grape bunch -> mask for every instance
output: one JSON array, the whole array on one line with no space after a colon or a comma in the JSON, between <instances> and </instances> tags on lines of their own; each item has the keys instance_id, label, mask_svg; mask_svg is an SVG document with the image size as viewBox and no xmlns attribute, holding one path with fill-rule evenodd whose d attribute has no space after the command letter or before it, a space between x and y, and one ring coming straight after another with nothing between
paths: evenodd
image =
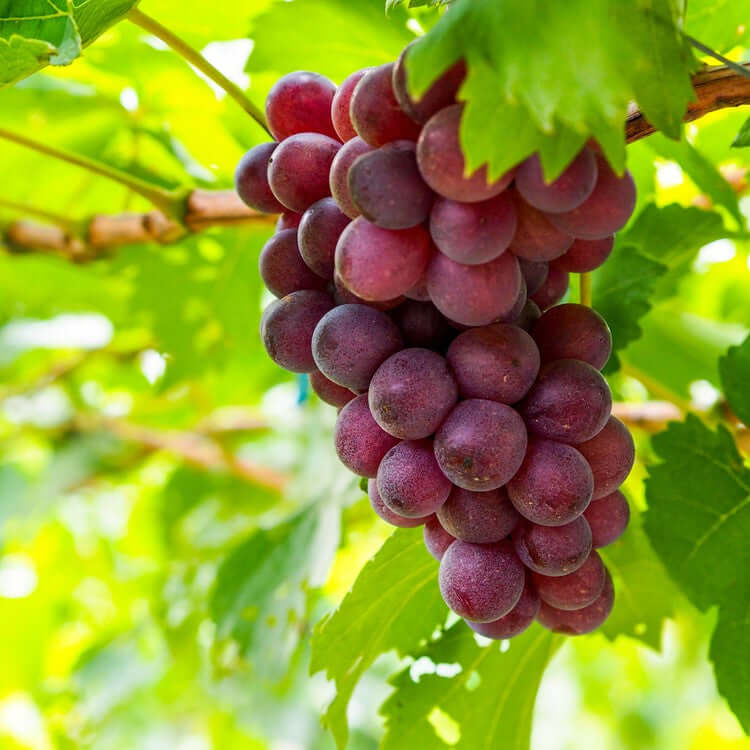
<instances>
[{"instance_id":1,"label":"grape bunch","mask_svg":"<svg viewBox=\"0 0 750 750\"><path fill-rule=\"evenodd\" d=\"M272 87L266 102L267 122L276 141L253 147L237 165L236 188L243 201L258 211L280 214L276 232L260 253L260 275L276 298L262 314L261 336L272 361L294 373L307 373L316 395L339 409L334 444L342 464L367 481L370 502L377 516L397 527L423 526L426 548L440 561L439 586L447 605L480 635L501 640L519 634L535 619L548 629L573 635L589 632L603 623L613 606L614 584L597 551L623 534L629 519L628 503L619 489L634 463L634 444L626 427L611 414L611 393L600 372L611 352L611 333L603 318L585 305L559 303L567 292L569 272L589 272L604 263L613 246L613 234L627 222L636 201L631 175L616 176L594 143L585 146L558 179L547 183L537 154L492 181L484 167L467 176L458 136L463 107L455 98L466 72L462 61L447 70L418 101L408 93L404 60L408 47L396 62L354 72L338 88L324 76L304 71L287 74Z\"/></svg>"}]
</instances>

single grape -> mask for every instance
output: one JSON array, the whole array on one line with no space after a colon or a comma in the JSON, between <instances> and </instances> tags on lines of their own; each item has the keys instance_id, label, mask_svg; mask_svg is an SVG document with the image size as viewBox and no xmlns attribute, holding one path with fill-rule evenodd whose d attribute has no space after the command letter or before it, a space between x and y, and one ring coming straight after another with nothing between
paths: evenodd
<instances>
[{"instance_id":1,"label":"single grape","mask_svg":"<svg viewBox=\"0 0 750 750\"><path fill-rule=\"evenodd\" d=\"M508 406L484 399L468 399L457 404L440 427L435 437L435 455L442 470L452 482L462 488L477 491L493 490L507 483L520 467L527 447L527 434L523 422L518 413Z\"/></svg>"},{"instance_id":2,"label":"single grape","mask_svg":"<svg viewBox=\"0 0 750 750\"><path fill-rule=\"evenodd\" d=\"M530 432L544 438L571 444L579 444L591 439L603 428L609 418L612 402L611 395L607 383L598 371L590 365L579 360L563 359L546 364L541 369L537 380L520 408Z\"/></svg>"},{"instance_id":3,"label":"single grape","mask_svg":"<svg viewBox=\"0 0 750 750\"><path fill-rule=\"evenodd\" d=\"M560 359L576 359L581 360L600 370L608 361L612 348L612 336L606 321L594 310L584 305L569 303L553 307L544 312L533 328L532 335L539 349L542 362L546 363Z\"/></svg>"},{"instance_id":4,"label":"single grape","mask_svg":"<svg viewBox=\"0 0 750 750\"><path fill-rule=\"evenodd\" d=\"M455 540L441 525L437 518L434 514L424 523L423 532L424 544L428 551L436 560L440 561L447 549Z\"/></svg>"},{"instance_id":5,"label":"single grape","mask_svg":"<svg viewBox=\"0 0 750 750\"><path fill-rule=\"evenodd\" d=\"M369 221L380 227L388 229L406 229L422 223L428 218L434 199L434 194L421 177L416 162L416 148L414 142L401 140L392 142L358 157L349 168L348 177L349 193L356 209Z\"/></svg>"},{"instance_id":6,"label":"single grape","mask_svg":"<svg viewBox=\"0 0 750 750\"><path fill-rule=\"evenodd\" d=\"M352 391L341 386L330 380L317 369L309 375L310 384L313 390L321 400L335 407L340 408L344 406L356 396Z\"/></svg>"},{"instance_id":7,"label":"single grape","mask_svg":"<svg viewBox=\"0 0 750 750\"><path fill-rule=\"evenodd\" d=\"M440 591L447 605L458 615L475 622L491 622L507 614L515 607L521 596L525 581L524 570L509 541L483 545L473 544L458 540L448 547L440 563L439 578Z\"/></svg>"},{"instance_id":8,"label":"single grape","mask_svg":"<svg viewBox=\"0 0 750 750\"><path fill-rule=\"evenodd\" d=\"M353 203L349 188L348 177L349 168L358 157L372 151L373 147L368 144L359 137L355 137L345 143L338 151L331 165L329 175L329 182L330 192L343 213L352 219L356 218L361 214Z\"/></svg>"},{"instance_id":9,"label":"single grape","mask_svg":"<svg viewBox=\"0 0 750 750\"><path fill-rule=\"evenodd\" d=\"M475 492L454 486L447 500L436 513L444 529L453 536L463 541L482 544L498 542L507 537L513 530L521 518L511 503L504 488L500 488L484 492Z\"/></svg>"},{"instance_id":10,"label":"single grape","mask_svg":"<svg viewBox=\"0 0 750 750\"><path fill-rule=\"evenodd\" d=\"M390 142L400 140L416 140L421 127L405 113L398 104L392 88L392 80L393 62L369 69L357 84L351 99L350 108L351 121L358 135L370 145L378 147Z\"/></svg>"},{"instance_id":11,"label":"single grape","mask_svg":"<svg viewBox=\"0 0 750 750\"><path fill-rule=\"evenodd\" d=\"M460 60L452 65L436 79L417 101L408 92L405 58L411 45L408 45L401 53L394 66L392 83L395 96L402 109L416 122L423 123L440 110L455 103L455 97L466 75L466 67L464 62Z\"/></svg>"},{"instance_id":12,"label":"single grape","mask_svg":"<svg viewBox=\"0 0 750 750\"><path fill-rule=\"evenodd\" d=\"M405 440L415 440L426 437L434 433L456 403L458 392L456 383L445 359L435 352L422 348L406 348L394 354L383 362L373 376L369 388L369 404L373 416L380 426L390 434Z\"/></svg>"},{"instance_id":13,"label":"single grape","mask_svg":"<svg viewBox=\"0 0 750 750\"><path fill-rule=\"evenodd\" d=\"M259 257L259 267L260 275L266 287L277 297L283 297L294 292L306 289L325 290L326 282L308 267L300 254L297 241L297 229L287 229L273 235L264 246Z\"/></svg>"},{"instance_id":14,"label":"single grape","mask_svg":"<svg viewBox=\"0 0 750 750\"><path fill-rule=\"evenodd\" d=\"M493 260L507 249L516 231L516 215L512 199L506 191L486 201L471 203L464 203L440 197L435 203L430 214L430 233L439 250L456 262L471 265L481 264Z\"/></svg>"},{"instance_id":15,"label":"single grape","mask_svg":"<svg viewBox=\"0 0 750 750\"><path fill-rule=\"evenodd\" d=\"M382 229L360 216L349 224L340 237L335 254L336 271L348 289L364 299L377 301L392 299L403 294L415 285L422 277L430 257L430 247L429 234L420 226L399 230Z\"/></svg>"},{"instance_id":16,"label":"single grape","mask_svg":"<svg viewBox=\"0 0 750 750\"><path fill-rule=\"evenodd\" d=\"M546 628L555 632L573 636L589 633L603 624L611 612L614 602L614 589L611 577L607 570L603 588L601 594L588 606L572 611L567 611L555 608L542 601L537 617L538 621Z\"/></svg>"},{"instance_id":17,"label":"single grape","mask_svg":"<svg viewBox=\"0 0 750 750\"><path fill-rule=\"evenodd\" d=\"M352 123L350 115L350 103L356 86L361 79L370 69L366 68L349 75L338 88L332 100L331 113L332 122L338 137L342 142L346 142L358 136Z\"/></svg>"},{"instance_id":18,"label":"single grape","mask_svg":"<svg viewBox=\"0 0 750 750\"><path fill-rule=\"evenodd\" d=\"M270 157L268 169L268 180L274 195L287 209L297 212L303 212L316 201L330 194L329 171L333 160L341 145L338 141L317 133L300 133L290 137L280 144Z\"/></svg>"},{"instance_id":19,"label":"single grape","mask_svg":"<svg viewBox=\"0 0 750 750\"><path fill-rule=\"evenodd\" d=\"M576 208L566 213L550 214L550 219L558 229L580 239L592 240L603 239L622 228L627 222L633 211L636 199L636 188L632 177L627 170L621 178L617 176L602 155L596 154L598 177L596 185L590 196Z\"/></svg>"},{"instance_id":20,"label":"single grape","mask_svg":"<svg viewBox=\"0 0 750 750\"><path fill-rule=\"evenodd\" d=\"M527 292L530 297L537 292L542 286L546 280L549 272L549 264L545 261L531 261L523 258L518 258L519 265L527 285Z\"/></svg>"},{"instance_id":21,"label":"single grape","mask_svg":"<svg viewBox=\"0 0 750 750\"><path fill-rule=\"evenodd\" d=\"M532 579L542 601L555 608L567 611L581 609L592 604L603 591L607 575L607 571L596 550L592 550L585 562L573 572L562 576L547 576L532 572Z\"/></svg>"},{"instance_id":22,"label":"single grape","mask_svg":"<svg viewBox=\"0 0 750 750\"><path fill-rule=\"evenodd\" d=\"M591 529L594 548L607 546L617 540L625 531L628 525L630 517L630 510L627 500L621 491L615 490L614 492L591 503L584 515Z\"/></svg>"},{"instance_id":23,"label":"single grape","mask_svg":"<svg viewBox=\"0 0 750 750\"><path fill-rule=\"evenodd\" d=\"M592 549L592 531L584 517L580 516L568 523L560 526L543 526L526 521L519 524L512 535L515 550L523 564L532 571L548 576L556 576L565 575L578 569L588 557Z\"/></svg>"},{"instance_id":24,"label":"single grape","mask_svg":"<svg viewBox=\"0 0 750 750\"><path fill-rule=\"evenodd\" d=\"M276 224L276 231L279 232L286 229L297 229L301 220L303 214L284 210L279 217Z\"/></svg>"},{"instance_id":25,"label":"single grape","mask_svg":"<svg viewBox=\"0 0 750 750\"><path fill-rule=\"evenodd\" d=\"M387 314L364 305L343 304L338 306L320 319L312 337L312 350L315 363L321 372L336 383L357 392L367 391L372 376L383 361L403 347L403 340L397 327Z\"/></svg>"},{"instance_id":26,"label":"single grape","mask_svg":"<svg viewBox=\"0 0 750 750\"><path fill-rule=\"evenodd\" d=\"M438 309L448 318L460 324L471 326L487 325L507 316L513 309L521 289L522 277L517 261L510 253L504 253L494 260L484 264L471 266L458 263L439 252L434 254L427 270L427 286L430 297Z\"/></svg>"},{"instance_id":27,"label":"single grape","mask_svg":"<svg viewBox=\"0 0 750 750\"><path fill-rule=\"evenodd\" d=\"M611 253L614 243L614 236L609 236L602 239L591 240L575 239L564 255L557 259L557 264L560 269L569 272L583 273L592 271L601 266L607 259Z\"/></svg>"},{"instance_id":28,"label":"single grape","mask_svg":"<svg viewBox=\"0 0 750 750\"><path fill-rule=\"evenodd\" d=\"M351 220L341 212L333 198L328 197L320 200L310 206L303 215L298 230L298 241L300 253L304 261L310 269L323 278L328 280L333 279L335 250L338 238Z\"/></svg>"},{"instance_id":29,"label":"single grape","mask_svg":"<svg viewBox=\"0 0 750 750\"><path fill-rule=\"evenodd\" d=\"M258 145L250 149L240 160L235 171L235 187L239 196L245 204L254 209L266 213L278 213L284 211L284 207L276 198L270 188L267 175L269 159L278 145L275 141Z\"/></svg>"},{"instance_id":30,"label":"single grape","mask_svg":"<svg viewBox=\"0 0 750 750\"><path fill-rule=\"evenodd\" d=\"M624 482L633 466L635 455L635 448L632 436L627 428L620 420L611 416L602 429L593 438L576 446L585 458L591 467L594 479L594 499L602 498L610 494Z\"/></svg>"},{"instance_id":31,"label":"single grape","mask_svg":"<svg viewBox=\"0 0 750 750\"><path fill-rule=\"evenodd\" d=\"M514 170L509 171L491 183L488 182L487 167L483 165L469 176L465 176L465 163L459 140L459 129L463 108L460 103L446 107L434 114L423 127L417 143L417 161L423 177L430 187L443 197L457 201L470 202L483 201L501 193L513 180Z\"/></svg>"},{"instance_id":32,"label":"single grape","mask_svg":"<svg viewBox=\"0 0 750 750\"><path fill-rule=\"evenodd\" d=\"M559 177L551 182L546 181L539 156L536 154L530 157L519 166L515 179L516 189L527 202L538 210L553 213L572 211L590 196L596 184L598 171L594 152L585 146Z\"/></svg>"},{"instance_id":33,"label":"single grape","mask_svg":"<svg viewBox=\"0 0 750 750\"><path fill-rule=\"evenodd\" d=\"M569 523L582 514L591 501L593 488L593 478L590 468L581 454L571 446L549 440L531 439L522 465L508 483L507 489L510 499L521 515L536 524L547 526L561 526Z\"/></svg>"},{"instance_id":34,"label":"single grape","mask_svg":"<svg viewBox=\"0 0 750 750\"><path fill-rule=\"evenodd\" d=\"M333 138L337 137L331 118L331 106L336 90L335 84L323 76L313 72L297 71L288 74L279 79L270 90L266 100L265 111L269 127L275 139L280 141L295 134L306 132L323 134Z\"/></svg>"},{"instance_id":35,"label":"single grape","mask_svg":"<svg viewBox=\"0 0 750 750\"><path fill-rule=\"evenodd\" d=\"M430 516L423 518L406 518L395 513L384 504L377 489L377 482L374 478L368 479L368 496L372 507L374 511L382 520L391 525L402 528L413 528L424 524L434 516Z\"/></svg>"},{"instance_id":36,"label":"single grape","mask_svg":"<svg viewBox=\"0 0 750 750\"><path fill-rule=\"evenodd\" d=\"M493 400L506 404L514 404L526 395L533 384L539 371L540 362L538 349L530 335L516 326L504 324L496 324L488 326L469 329L455 338L448 349L446 357L455 377L461 397Z\"/></svg>"},{"instance_id":37,"label":"single grape","mask_svg":"<svg viewBox=\"0 0 750 750\"><path fill-rule=\"evenodd\" d=\"M334 443L337 454L342 463L354 473L364 477L375 478L381 461L385 454L399 441L383 431L373 419L368 406L366 393L353 399L343 407L338 416L334 432Z\"/></svg>"},{"instance_id":38,"label":"single grape","mask_svg":"<svg viewBox=\"0 0 750 750\"><path fill-rule=\"evenodd\" d=\"M407 440L399 443L388 451L383 458L377 472L378 490L383 501L392 511L406 517L422 517L436 512L447 498L451 489L451 484L441 471L435 459L431 440Z\"/></svg>"},{"instance_id":39,"label":"single grape","mask_svg":"<svg viewBox=\"0 0 750 750\"><path fill-rule=\"evenodd\" d=\"M365 300L349 290L345 285L338 274L334 270L334 288L333 297L337 305L350 304L354 304L365 305L381 311L387 311L395 309L404 302L405 297L401 296L388 300L377 301Z\"/></svg>"},{"instance_id":40,"label":"single grape","mask_svg":"<svg viewBox=\"0 0 750 750\"><path fill-rule=\"evenodd\" d=\"M520 258L533 261L549 261L562 256L573 243L573 237L561 231L552 224L548 215L530 205L517 193L512 193L514 200L517 219L517 228L510 247L511 252Z\"/></svg>"},{"instance_id":41,"label":"single grape","mask_svg":"<svg viewBox=\"0 0 750 750\"><path fill-rule=\"evenodd\" d=\"M568 290L569 284L569 277L568 272L563 270L555 262L550 264L547 277L540 289L529 297L539 306L541 310L545 310L554 305L563 299Z\"/></svg>"},{"instance_id":42,"label":"single grape","mask_svg":"<svg viewBox=\"0 0 750 750\"><path fill-rule=\"evenodd\" d=\"M402 332L405 341L409 346L422 347L441 352L449 342L455 333L445 318L431 302L421 302L408 299L393 310L392 316Z\"/></svg>"},{"instance_id":43,"label":"single grape","mask_svg":"<svg viewBox=\"0 0 750 750\"><path fill-rule=\"evenodd\" d=\"M535 323L540 318L542 313L538 305L531 299L527 299L526 303L520 315L513 322L514 325L528 332L532 330Z\"/></svg>"},{"instance_id":44,"label":"single grape","mask_svg":"<svg viewBox=\"0 0 750 750\"><path fill-rule=\"evenodd\" d=\"M319 291L305 290L296 292L273 302L265 309L261 319L260 329L261 337L269 357L278 365L289 371L300 373L312 372L316 369L311 348L313 333L318 323L335 304L328 294Z\"/></svg>"},{"instance_id":45,"label":"single grape","mask_svg":"<svg viewBox=\"0 0 750 750\"><path fill-rule=\"evenodd\" d=\"M532 623L536 617L540 607L540 599L531 582L527 580L522 592L521 596L515 606L504 616L491 622L479 623L466 620L467 625L474 631L482 636L496 640L510 639L524 632Z\"/></svg>"}]
</instances>

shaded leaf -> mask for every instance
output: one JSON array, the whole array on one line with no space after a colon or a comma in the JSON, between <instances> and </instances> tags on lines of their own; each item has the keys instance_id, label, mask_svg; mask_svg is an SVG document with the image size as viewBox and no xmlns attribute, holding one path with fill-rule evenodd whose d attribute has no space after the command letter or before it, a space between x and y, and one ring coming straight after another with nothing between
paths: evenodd
<instances>
[{"instance_id":1,"label":"shaded leaf","mask_svg":"<svg viewBox=\"0 0 750 750\"><path fill-rule=\"evenodd\" d=\"M730 348L725 356L719 360L719 369L723 391L733 411L746 425L750 425L750 335L741 345Z\"/></svg>"},{"instance_id":2,"label":"shaded leaf","mask_svg":"<svg viewBox=\"0 0 750 750\"><path fill-rule=\"evenodd\" d=\"M736 148L746 147L750 146L750 117L743 125L733 141L731 145Z\"/></svg>"}]
</instances>

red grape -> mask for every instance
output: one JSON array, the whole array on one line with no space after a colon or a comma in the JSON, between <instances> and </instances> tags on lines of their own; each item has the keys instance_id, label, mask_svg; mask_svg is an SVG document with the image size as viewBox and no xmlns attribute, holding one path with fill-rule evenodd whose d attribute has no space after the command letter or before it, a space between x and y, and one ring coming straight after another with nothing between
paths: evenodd
<instances>
[{"instance_id":1,"label":"red grape","mask_svg":"<svg viewBox=\"0 0 750 750\"><path fill-rule=\"evenodd\" d=\"M287 229L273 235L264 246L259 257L259 269L261 278L268 289L277 297L282 297L294 292L306 289L313 289L324 290L327 283L307 266L300 254L297 241L297 229Z\"/></svg>"},{"instance_id":2,"label":"red grape","mask_svg":"<svg viewBox=\"0 0 750 750\"><path fill-rule=\"evenodd\" d=\"M431 302L421 302L408 299L393 310L392 317L399 327L407 344L416 347L422 347L439 351L443 350L455 333L445 318Z\"/></svg>"},{"instance_id":3,"label":"red grape","mask_svg":"<svg viewBox=\"0 0 750 750\"><path fill-rule=\"evenodd\" d=\"M373 477L368 480L368 496L372 507L375 513L383 520L393 526L404 528L413 528L424 524L435 516L428 516L424 518L408 518L395 513L383 503L382 499L379 494L376 481Z\"/></svg>"},{"instance_id":4,"label":"red grape","mask_svg":"<svg viewBox=\"0 0 750 750\"><path fill-rule=\"evenodd\" d=\"M610 573L606 572L604 585L601 593L590 605L574 611L567 611L555 608L542 601L537 617L538 621L546 628L555 632L570 635L580 635L588 633L594 630L604 623L613 608L614 598L614 590Z\"/></svg>"},{"instance_id":5,"label":"red grape","mask_svg":"<svg viewBox=\"0 0 750 750\"><path fill-rule=\"evenodd\" d=\"M446 531L456 538L473 543L491 543L501 541L511 533L521 518L511 503L504 488L500 488L485 492L475 492L454 486L447 500L437 512L438 519Z\"/></svg>"},{"instance_id":6,"label":"red grape","mask_svg":"<svg viewBox=\"0 0 750 750\"><path fill-rule=\"evenodd\" d=\"M520 258L533 261L550 261L563 255L573 242L573 237L559 230L551 223L548 215L538 210L522 199L516 192L514 198L517 220L517 228L510 247L511 252Z\"/></svg>"},{"instance_id":7,"label":"red grape","mask_svg":"<svg viewBox=\"0 0 750 750\"><path fill-rule=\"evenodd\" d=\"M423 532L424 544L428 551L436 560L440 561L447 549L455 540L441 525L437 518L434 514L424 523Z\"/></svg>"},{"instance_id":8,"label":"red grape","mask_svg":"<svg viewBox=\"0 0 750 750\"><path fill-rule=\"evenodd\" d=\"M308 208L303 215L298 230L298 241L300 253L304 261L310 269L323 278L328 280L333 279L335 250L338 238L351 220L341 212L333 198L328 197L318 201Z\"/></svg>"},{"instance_id":9,"label":"red grape","mask_svg":"<svg viewBox=\"0 0 750 750\"><path fill-rule=\"evenodd\" d=\"M373 147L369 145L359 137L355 137L343 145L336 154L330 168L329 177L329 185L331 194L344 214L353 219L361 214L354 204L349 189L348 176L349 168L358 157L373 150Z\"/></svg>"},{"instance_id":10,"label":"red grape","mask_svg":"<svg viewBox=\"0 0 750 750\"><path fill-rule=\"evenodd\" d=\"M287 229L297 229L303 215L300 213L284 210L279 217L277 221L276 228L277 232Z\"/></svg>"},{"instance_id":11,"label":"red grape","mask_svg":"<svg viewBox=\"0 0 750 750\"><path fill-rule=\"evenodd\" d=\"M537 292L542 286L547 278L549 270L549 264L545 261L530 261L520 257L518 260L521 271L527 285L527 292L530 297Z\"/></svg>"},{"instance_id":12,"label":"red grape","mask_svg":"<svg viewBox=\"0 0 750 750\"><path fill-rule=\"evenodd\" d=\"M533 294L529 296L543 311L562 300L568 290L569 282L569 276L567 271L562 270L555 262L550 264L548 274L546 279L542 286Z\"/></svg>"},{"instance_id":13,"label":"red grape","mask_svg":"<svg viewBox=\"0 0 750 750\"><path fill-rule=\"evenodd\" d=\"M536 617L540 607L540 599L532 584L527 580L520 598L514 607L504 616L491 622L479 623L466 620L467 625L475 632L485 637L497 640L513 638L526 630L532 623Z\"/></svg>"},{"instance_id":14,"label":"red grape","mask_svg":"<svg viewBox=\"0 0 750 750\"><path fill-rule=\"evenodd\" d=\"M340 408L344 406L356 396L352 391L341 386L330 380L317 369L309 375L310 384L313 390L321 400L335 407Z\"/></svg>"},{"instance_id":15,"label":"red grape","mask_svg":"<svg viewBox=\"0 0 750 750\"><path fill-rule=\"evenodd\" d=\"M335 138L337 137L331 118L331 105L337 88L330 80L319 74L305 71L296 71L288 74L279 79L270 90L266 100L266 118L273 136L279 141L295 134L304 132L319 133Z\"/></svg>"},{"instance_id":16,"label":"red grape","mask_svg":"<svg viewBox=\"0 0 750 750\"><path fill-rule=\"evenodd\" d=\"M595 548L603 547L616 541L626 530L630 516L629 506L622 492L616 489L613 493L597 500L588 507L584 514L592 533L593 544Z\"/></svg>"},{"instance_id":17,"label":"red grape","mask_svg":"<svg viewBox=\"0 0 750 750\"><path fill-rule=\"evenodd\" d=\"M584 517L580 516L561 526L543 526L526 521L518 525L513 534L513 541L516 552L524 565L532 571L548 576L556 576L565 575L578 569L588 557L592 549L592 531Z\"/></svg>"},{"instance_id":18,"label":"red grape","mask_svg":"<svg viewBox=\"0 0 750 750\"><path fill-rule=\"evenodd\" d=\"M590 240L576 239L568 249L565 254L556 261L559 268L564 271L581 273L593 271L604 263L611 253L614 243L614 236L609 236L602 239Z\"/></svg>"},{"instance_id":19,"label":"red grape","mask_svg":"<svg viewBox=\"0 0 750 750\"><path fill-rule=\"evenodd\" d=\"M632 436L625 425L618 419L611 416L602 429L593 438L576 446L585 458L591 467L594 479L594 499L602 498L615 490L624 482L633 466L635 454L635 448Z\"/></svg>"},{"instance_id":20,"label":"red grape","mask_svg":"<svg viewBox=\"0 0 750 750\"><path fill-rule=\"evenodd\" d=\"M562 576L547 576L532 572L532 579L542 601L555 608L567 611L581 609L593 603L603 591L607 575L606 569L596 551L592 550L589 556L583 564L573 572Z\"/></svg>"},{"instance_id":21,"label":"red grape","mask_svg":"<svg viewBox=\"0 0 750 750\"><path fill-rule=\"evenodd\" d=\"M240 198L251 208L266 213L278 213L284 211L284 207L276 198L272 192L268 182L268 165L271 155L278 145L275 141L258 145L249 150L240 160L235 171L235 187Z\"/></svg>"},{"instance_id":22,"label":"red grape","mask_svg":"<svg viewBox=\"0 0 750 750\"><path fill-rule=\"evenodd\" d=\"M366 68L349 75L341 84L338 88L333 98L331 108L331 116L334 128L340 140L345 142L357 137L357 133L352 123L350 115L350 104L356 85L361 79L370 69Z\"/></svg>"}]
</instances>

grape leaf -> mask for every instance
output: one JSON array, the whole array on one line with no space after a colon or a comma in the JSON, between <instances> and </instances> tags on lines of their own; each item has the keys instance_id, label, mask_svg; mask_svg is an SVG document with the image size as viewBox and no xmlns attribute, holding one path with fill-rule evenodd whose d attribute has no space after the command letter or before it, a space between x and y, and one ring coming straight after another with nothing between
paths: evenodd
<instances>
[{"instance_id":1,"label":"grape leaf","mask_svg":"<svg viewBox=\"0 0 750 750\"><path fill-rule=\"evenodd\" d=\"M613 0L576 0L566 3L500 3L493 0L458 0L427 35L416 41L406 61L413 94L420 95L439 74L461 57L467 61L469 73L459 95L467 103L460 135L469 170L489 161L490 176L495 176L515 165L545 140L569 132L596 137L615 168L622 170L625 158L623 123L629 101L636 100L647 118L670 137L679 138L684 110L694 96L689 77L696 64L689 46L677 30L674 4L667 0L650 0L634 5ZM546 170L553 177L561 167L544 161ZM568 161L574 154L575 138L569 138Z\"/></svg>"},{"instance_id":2,"label":"grape leaf","mask_svg":"<svg viewBox=\"0 0 750 750\"><path fill-rule=\"evenodd\" d=\"M718 51L727 51L736 46L745 42L750 34L750 26L746 23L750 15L750 0L690 0L687 4L685 23L687 33L709 46Z\"/></svg>"},{"instance_id":3,"label":"grape leaf","mask_svg":"<svg viewBox=\"0 0 750 750\"><path fill-rule=\"evenodd\" d=\"M340 749L346 746L348 734L346 710L355 686L366 669L382 654L395 650L401 655L407 654L430 636L445 621L446 609L438 591L436 563L425 550L422 538L422 528L414 529L398 529L364 567L338 609L319 623L313 635L310 671L314 673L324 670L336 684L336 696L327 709L324 720L331 730Z\"/></svg>"},{"instance_id":4,"label":"grape leaf","mask_svg":"<svg viewBox=\"0 0 750 750\"><path fill-rule=\"evenodd\" d=\"M478 645L472 632L463 622L458 622L437 640L426 647L419 655L426 657L436 664L459 664L462 670L453 677L442 676L437 673L423 675L415 682L408 667L390 680L396 689L380 709L386 720L386 732L381 747L386 750L408 747L505 748L525 749L529 747L533 711L539 684L548 661L562 642L562 637L534 625L522 635L512 640L508 649L503 651L497 642L483 647ZM457 723L460 735L459 740L447 742L437 734L429 718L436 709Z\"/></svg>"},{"instance_id":5,"label":"grape leaf","mask_svg":"<svg viewBox=\"0 0 750 750\"><path fill-rule=\"evenodd\" d=\"M712 638L710 650L719 689L746 730L750 730L750 564L750 546L746 543L750 530L750 471L743 463L731 434L721 425L713 432L695 416L689 415L683 423L674 423L653 438L653 449L662 462L650 467L646 487L648 510L645 516L645 530L665 567L695 606L702 610L719 605L718 623Z\"/></svg>"},{"instance_id":6,"label":"grape leaf","mask_svg":"<svg viewBox=\"0 0 750 750\"><path fill-rule=\"evenodd\" d=\"M736 148L746 147L750 146L750 117L743 125L731 145Z\"/></svg>"},{"instance_id":7,"label":"grape leaf","mask_svg":"<svg viewBox=\"0 0 750 750\"><path fill-rule=\"evenodd\" d=\"M726 355L719 360L719 369L723 391L733 411L746 425L750 425L750 390L747 385L750 381L750 336L748 336L740 346L732 347L727 351Z\"/></svg>"}]
</instances>

